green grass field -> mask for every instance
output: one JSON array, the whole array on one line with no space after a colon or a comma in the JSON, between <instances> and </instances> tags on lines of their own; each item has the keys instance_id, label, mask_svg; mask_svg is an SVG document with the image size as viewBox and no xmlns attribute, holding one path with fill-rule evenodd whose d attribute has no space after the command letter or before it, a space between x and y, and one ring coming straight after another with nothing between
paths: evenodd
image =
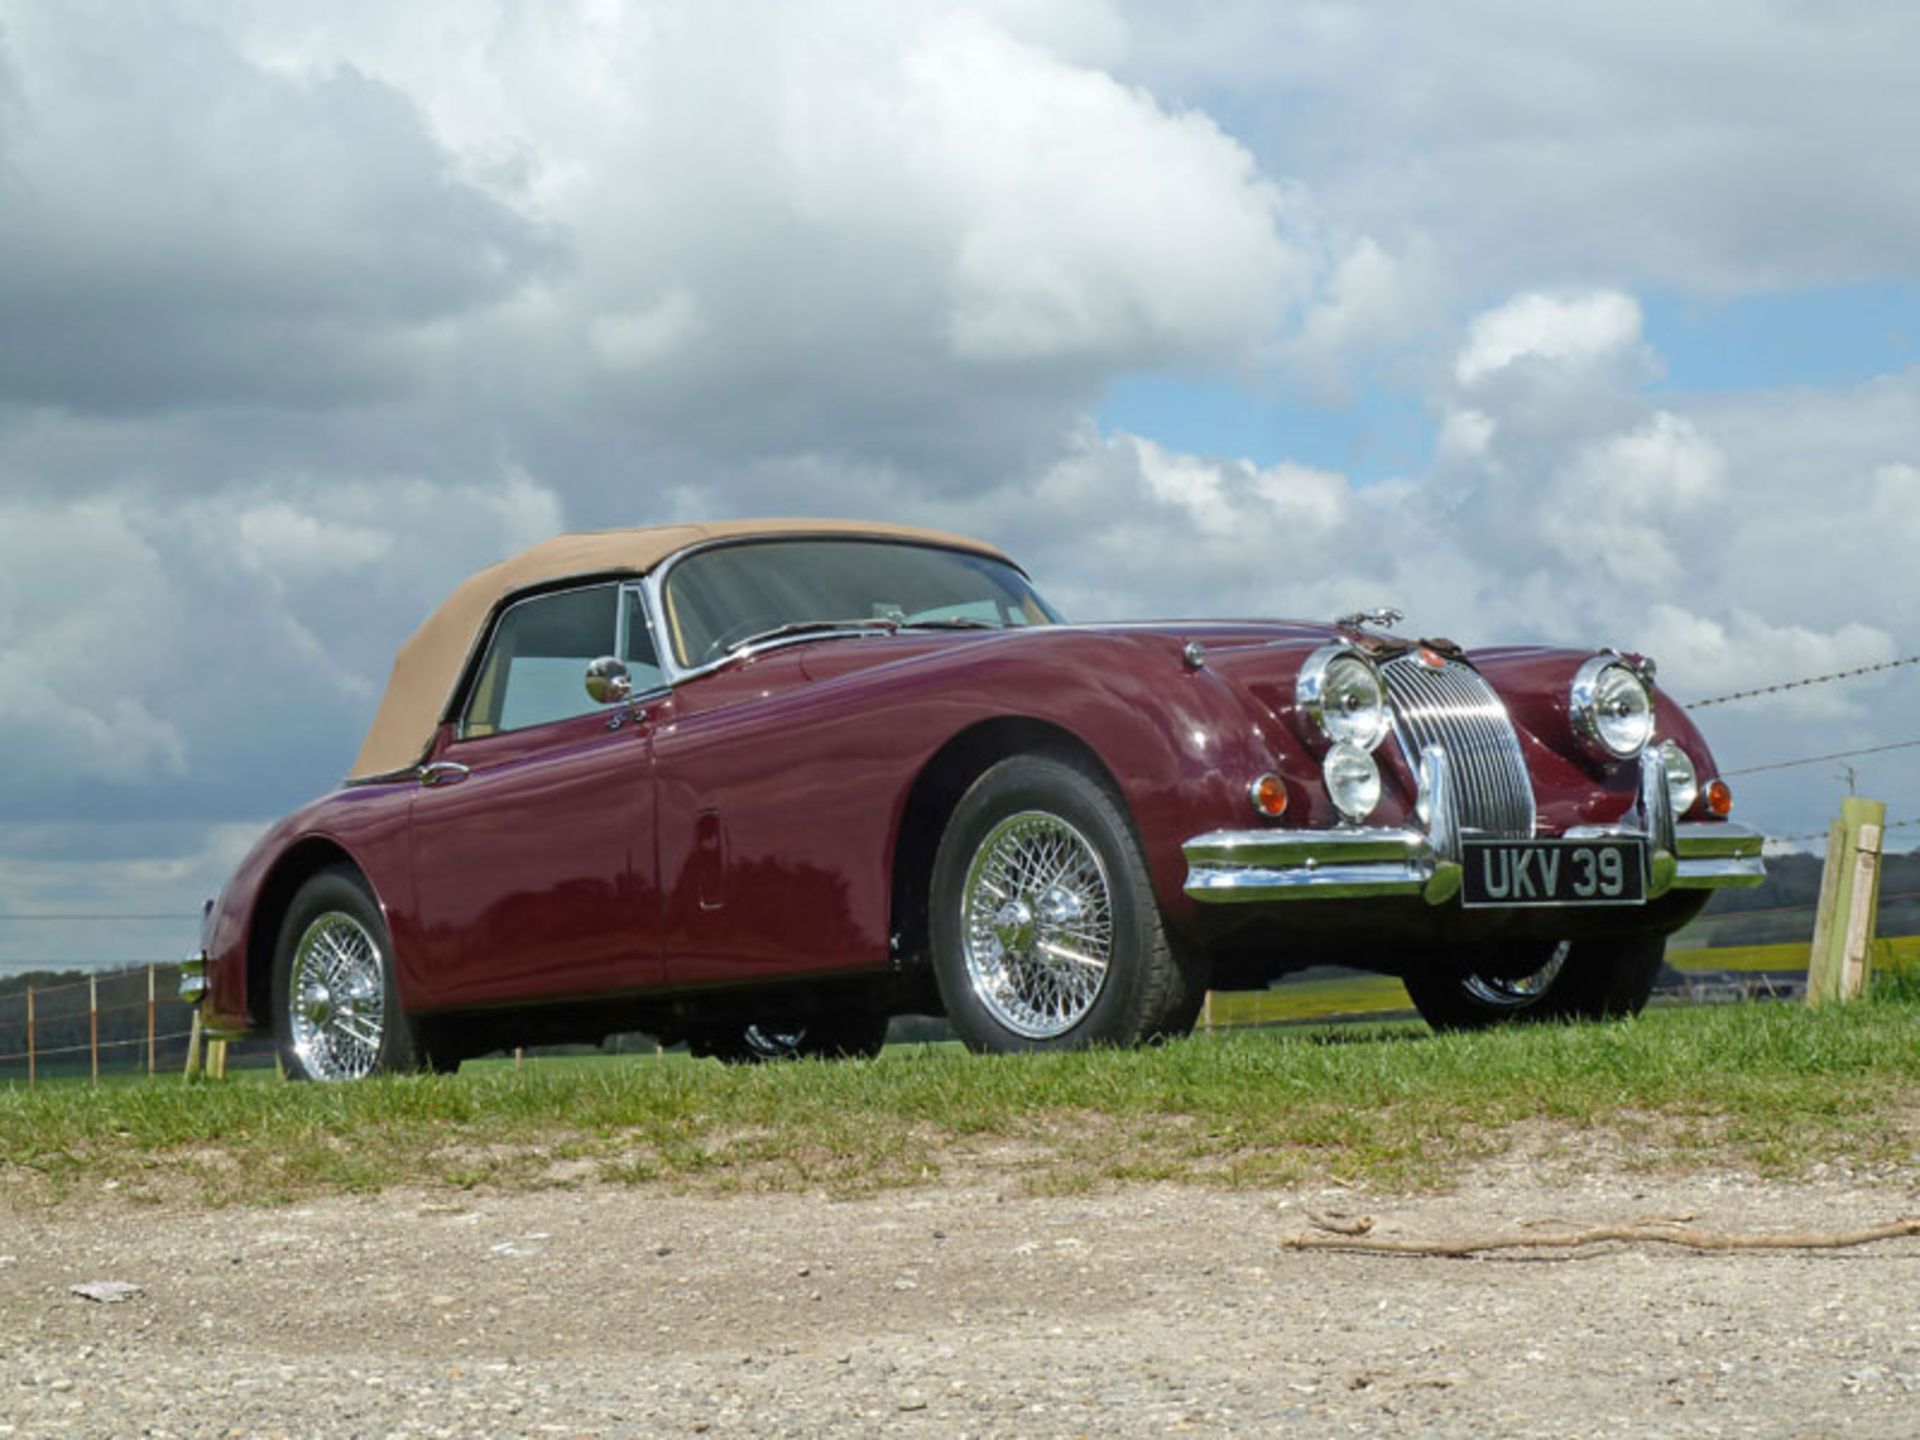
<instances>
[{"instance_id":1,"label":"green grass field","mask_svg":"<svg viewBox=\"0 0 1920 1440\"><path fill-rule=\"evenodd\" d=\"M951 1047L897 1047L876 1061L733 1068L673 1055L470 1067L455 1077L404 1077L330 1088L247 1081L0 1090L0 1194L17 1207L95 1199L110 1182L117 1198L257 1204L410 1185L436 1191L651 1182L709 1191L808 1188L843 1194L985 1174L992 1184L1053 1192L1148 1179L1247 1187L1329 1181L1398 1189L1444 1186L1469 1166L1518 1144L1574 1163L1602 1142L1640 1166L1731 1166L1795 1175L1824 1160L1911 1171L1920 1105L1920 986L1908 980L1845 1008L1756 1004L1662 1009L1626 1023L1437 1036L1414 1024L1222 1031L1143 1051L976 1058Z\"/></svg>"}]
</instances>

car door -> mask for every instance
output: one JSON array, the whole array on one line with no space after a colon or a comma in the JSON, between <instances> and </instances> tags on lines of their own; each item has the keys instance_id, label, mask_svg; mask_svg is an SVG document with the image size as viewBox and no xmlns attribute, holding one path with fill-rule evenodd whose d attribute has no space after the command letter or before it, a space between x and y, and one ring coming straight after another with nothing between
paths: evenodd
<instances>
[{"instance_id":1,"label":"car door","mask_svg":"<svg viewBox=\"0 0 1920 1440\"><path fill-rule=\"evenodd\" d=\"M424 768L409 814L417 909L428 986L438 1007L627 991L657 982L660 969L652 735L647 706L663 692L639 589L610 582L538 594L511 604L496 618L449 737ZM584 679L591 660L622 655L630 667L634 697L628 704L605 706L588 697Z\"/></svg>"}]
</instances>

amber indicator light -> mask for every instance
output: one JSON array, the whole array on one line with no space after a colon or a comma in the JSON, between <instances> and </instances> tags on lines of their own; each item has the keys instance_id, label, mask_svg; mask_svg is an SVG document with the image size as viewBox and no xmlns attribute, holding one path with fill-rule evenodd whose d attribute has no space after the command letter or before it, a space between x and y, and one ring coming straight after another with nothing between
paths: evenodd
<instances>
[{"instance_id":1,"label":"amber indicator light","mask_svg":"<svg viewBox=\"0 0 1920 1440\"><path fill-rule=\"evenodd\" d=\"M1284 784L1276 774L1266 773L1257 778L1251 786L1250 792L1254 808L1261 814L1270 818L1277 818L1285 813L1288 801Z\"/></svg>"},{"instance_id":2,"label":"amber indicator light","mask_svg":"<svg viewBox=\"0 0 1920 1440\"><path fill-rule=\"evenodd\" d=\"M1705 793L1707 808L1713 815L1723 818L1729 814L1732 808L1733 799L1731 789L1724 781L1716 779L1707 786Z\"/></svg>"}]
</instances>

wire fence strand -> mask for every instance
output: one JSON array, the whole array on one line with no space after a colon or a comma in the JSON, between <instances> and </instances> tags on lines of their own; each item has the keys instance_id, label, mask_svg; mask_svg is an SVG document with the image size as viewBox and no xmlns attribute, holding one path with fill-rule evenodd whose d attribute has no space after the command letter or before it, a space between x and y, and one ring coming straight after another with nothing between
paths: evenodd
<instances>
[{"instance_id":1,"label":"wire fence strand","mask_svg":"<svg viewBox=\"0 0 1920 1440\"><path fill-rule=\"evenodd\" d=\"M1722 771L1723 777L1736 777L1806 766L1831 761L1920 747L1920 738L1904 741L1849 750L1798 759L1773 762L1767 764Z\"/></svg>"},{"instance_id":2,"label":"wire fence strand","mask_svg":"<svg viewBox=\"0 0 1920 1440\"><path fill-rule=\"evenodd\" d=\"M95 1048L89 1043L48 1048L36 1047L32 1052L22 1051L0 1054L0 1064L12 1061L25 1061L31 1058L42 1060L50 1056L87 1053ZM142 1035L129 1039L99 1042L97 1049L103 1051L118 1047L147 1046L150 1038ZM155 1046L175 1040L191 1038L191 1030L169 1032L151 1037Z\"/></svg>"},{"instance_id":3,"label":"wire fence strand","mask_svg":"<svg viewBox=\"0 0 1920 1440\"><path fill-rule=\"evenodd\" d=\"M1784 681L1768 685L1688 702L1686 708L1693 710L1855 678L1920 663L1920 655L1912 655L1874 664L1813 676Z\"/></svg>"}]
</instances>

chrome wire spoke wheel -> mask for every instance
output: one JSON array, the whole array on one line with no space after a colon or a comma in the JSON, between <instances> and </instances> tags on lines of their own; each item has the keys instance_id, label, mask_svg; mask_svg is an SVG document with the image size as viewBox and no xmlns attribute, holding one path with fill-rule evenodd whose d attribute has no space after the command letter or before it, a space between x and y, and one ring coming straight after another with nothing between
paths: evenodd
<instances>
[{"instance_id":1,"label":"chrome wire spoke wheel","mask_svg":"<svg viewBox=\"0 0 1920 1440\"><path fill-rule=\"evenodd\" d=\"M769 1061L794 1059L800 1057L807 1032L805 1026L766 1024L751 1024L745 1027L742 1037L747 1051L758 1058Z\"/></svg>"},{"instance_id":2,"label":"chrome wire spoke wheel","mask_svg":"<svg viewBox=\"0 0 1920 1440\"><path fill-rule=\"evenodd\" d=\"M1103 990L1114 954L1113 892L1104 862L1093 844L1074 825L1046 811L1023 811L998 822L980 842L967 870L961 893L963 947L967 978L975 996L997 1022L1026 1039L1050 1039L1069 1032L1087 1016Z\"/></svg>"},{"instance_id":3,"label":"chrome wire spoke wheel","mask_svg":"<svg viewBox=\"0 0 1920 1440\"><path fill-rule=\"evenodd\" d=\"M360 1078L376 1069L386 1028L385 962L378 943L358 919L339 911L328 911L315 918L301 934L293 955L288 998L290 1033L293 1050L311 1078L327 1081Z\"/></svg>"},{"instance_id":4,"label":"chrome wire spoke wheel","mask_svg":"<svg viewBox=\"0 0 1920 1440\"><path fill-rule=\"evenodd\" d=\"M1572 946L1563 940L1555 946L1542 966L1530 974L1512 978L1498 978L1470 972L1461 981L1462 987L1472 998L1486 1005L1501 1008L1516 1008L1532 1004L1540 999L1552 986L1566 964Z\"/></svg>"}]
</instances>

